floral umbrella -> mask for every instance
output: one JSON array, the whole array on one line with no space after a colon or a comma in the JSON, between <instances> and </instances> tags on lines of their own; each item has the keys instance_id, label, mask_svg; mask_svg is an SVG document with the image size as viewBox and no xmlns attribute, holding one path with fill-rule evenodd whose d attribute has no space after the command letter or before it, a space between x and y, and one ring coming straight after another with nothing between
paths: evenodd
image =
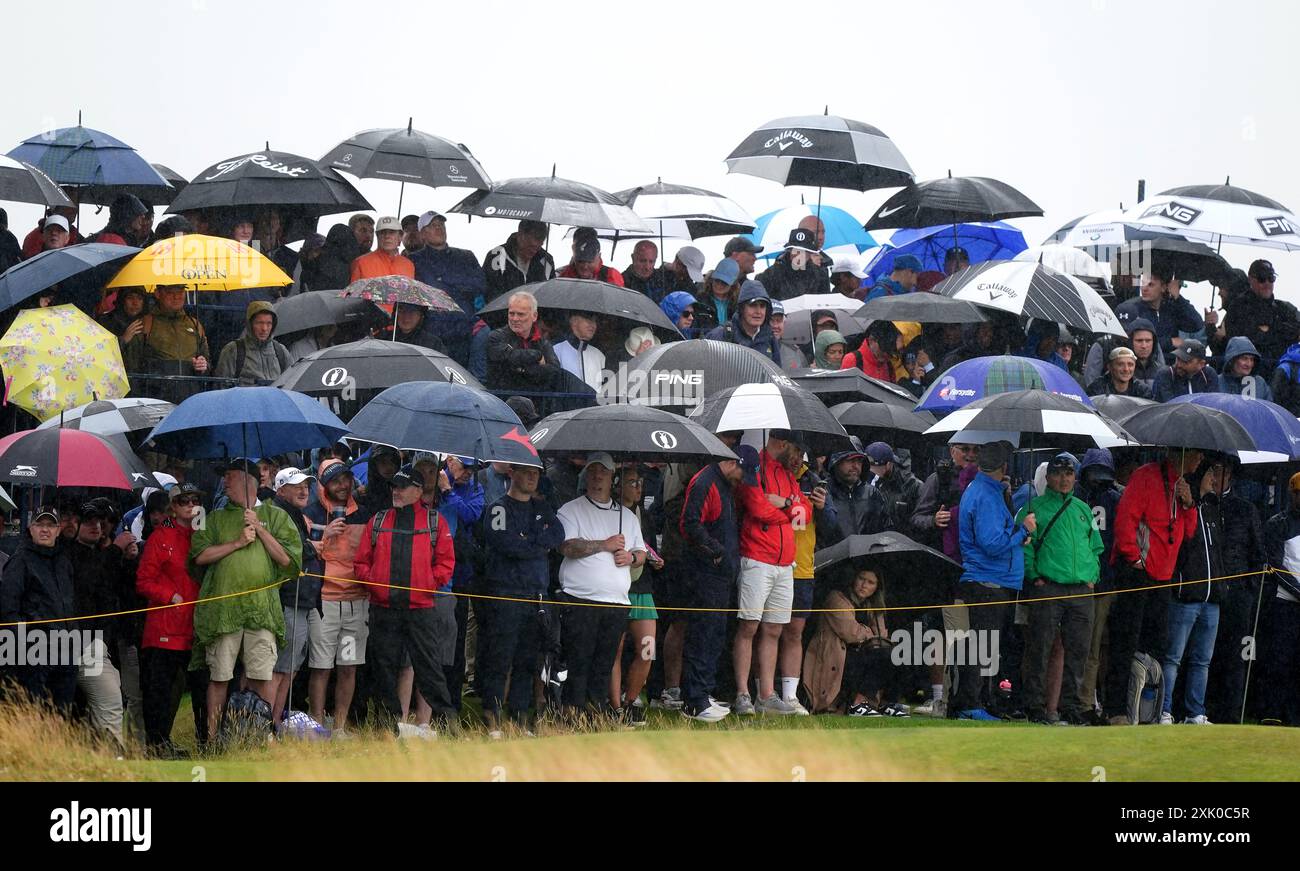
<instances>
[{"instance_id":1,"label":"floral umbrella","mask_svg":"<svg viewBox=\"0 0 1300 871\"><path fill-rule=\"evenodd\" d=\"M42 421L96 399L124 398L130 388L116 337L71 305L22 310L0 342L0 367L4 374L6 400L30 412Z\"/></svg>"},{"instance_id":2,"label":"floral umbrella","mask_svg":"<svg viewBox=\"0 0 1300 871\"><path fill-rule=\"evenodd\" d=\"M443 290L405 276L391 275L353 281L340 295L344 297L357 297L381 304L405 304L425 307L438 312L462 312L461 307Z\"/></svg>"}]
</instances>

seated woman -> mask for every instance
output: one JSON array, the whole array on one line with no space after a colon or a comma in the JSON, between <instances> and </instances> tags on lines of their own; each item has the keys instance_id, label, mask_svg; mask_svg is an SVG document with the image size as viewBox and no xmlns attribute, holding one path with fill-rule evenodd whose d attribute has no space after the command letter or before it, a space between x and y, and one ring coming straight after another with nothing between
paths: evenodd
<instances>
[{"instance_id":1,"label":"seated woman","mask_svg":"<svg viewBox=\"0 0 1300 871\"><path fill-rule=\"evenodd\" d=\"M886 700L884 694L891 681L890 642L884 616L883 577L877 569L861 566L846 576L845 582L828 594L822 607L826 609L804 658L803 680L810 699L812 713L847 711L848 716L867 717L884 716L907 717L905 709Z\"/></svg>"}]
</instances>

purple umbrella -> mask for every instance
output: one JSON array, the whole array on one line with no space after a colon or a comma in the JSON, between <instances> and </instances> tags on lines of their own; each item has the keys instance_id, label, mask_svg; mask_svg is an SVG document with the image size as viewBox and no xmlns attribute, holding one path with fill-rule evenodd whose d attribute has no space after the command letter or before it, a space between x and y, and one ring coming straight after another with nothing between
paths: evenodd
<instances>
[{"instance_id":1,"label":"purple umbrella","mask_svg":"<svg viewBox=\"0 0 1300 871\"><path fill-rule=\"evenodd\" d=\"M1082 387L1064 370L1052 364L1031 358L1007 355L978 357L957 364L946 371L923 394L915 408L943 415L962 407L976 400L997 394L1030 389L1040 389L1077 400L1090 408L1094 408Z\"/></svg>"}]
</instances>

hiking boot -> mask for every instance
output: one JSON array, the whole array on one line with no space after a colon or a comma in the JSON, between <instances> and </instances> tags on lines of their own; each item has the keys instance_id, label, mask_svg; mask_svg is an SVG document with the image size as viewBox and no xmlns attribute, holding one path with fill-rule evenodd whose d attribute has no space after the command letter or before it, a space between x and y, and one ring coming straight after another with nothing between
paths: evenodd
<instances>
[{"instance_id":1,"label":"hiking boot","mask_svg":"<svg viewBox=\"0 0 1300 871\"><path fill-rule=\"evenodd\" d=\"M685 718L699 722L710 723L716 723L730 715L731 711L716 704L712 704L702 709L693 709L687 706L683 706L682 713Z\"/></svg>"},{"instance_id":2,"label":"hiking boot","mask_svg":"<svg viewBox=\"0 0 1300 871\"><path fill-rule=\"evenodd\" d=\"M756 711L761 714L769 714L785 716L798 714L798 710L793 704L784 700L779 695L775 694L765 699L760 699L755 706Z\"/></svg>"},{"instance_id":3,"label":"hiking boot","mask_svg":"<svg viewBox=\"0 0 1300 871\"><path fill-rule=\"evenodd\" d=\"M637 704L632 704L624 707L623 709L625 724L634 728L646 726L647 722L645 708Z\"/></svg>"},{"instance_id":4,"label":"hiking boot","mask_svg":"<svg viewBox=\"0 0 1300 871\"><path fill-rule=\"evenodd\" d=\"M756 713L751 697L748 693L742 693L737 695L731 709L732 713L739 715L752 715Z\"/></svg>"}]
</instances>

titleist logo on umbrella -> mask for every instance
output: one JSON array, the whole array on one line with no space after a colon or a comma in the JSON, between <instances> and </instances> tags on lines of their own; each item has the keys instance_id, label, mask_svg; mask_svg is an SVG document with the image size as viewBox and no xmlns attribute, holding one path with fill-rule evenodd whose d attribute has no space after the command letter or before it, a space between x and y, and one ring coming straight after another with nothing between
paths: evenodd
<instances>
[{"instance_id":1,"label":"titleist logo on umbrella","mask_svg":"<svg viewBox=\"0 0 1300 871\"><path fill-rule=\"evenodd\" d=\"M229 173L250 162L269 170L291 177L300 177L311 172L310 167L302 166L295 167L274 161L262 154L252 154L217 164L217 172L204 178L204 180L213 180Z\"/></svg>"},{"instance_id":2,"label":"titleist logo on umbrella","mask_svg":"<svg viewBox=\"0 0 1300 871\"><path fill-rule=\"evenodd\" d=\"M783 152L791 145L797 143L806 149L812 147L814 144L812 140L798 130L784 130L776 136L769 139L764 143L764 148L770 148L777 144Z\"/></svg>"}]
</instances>

